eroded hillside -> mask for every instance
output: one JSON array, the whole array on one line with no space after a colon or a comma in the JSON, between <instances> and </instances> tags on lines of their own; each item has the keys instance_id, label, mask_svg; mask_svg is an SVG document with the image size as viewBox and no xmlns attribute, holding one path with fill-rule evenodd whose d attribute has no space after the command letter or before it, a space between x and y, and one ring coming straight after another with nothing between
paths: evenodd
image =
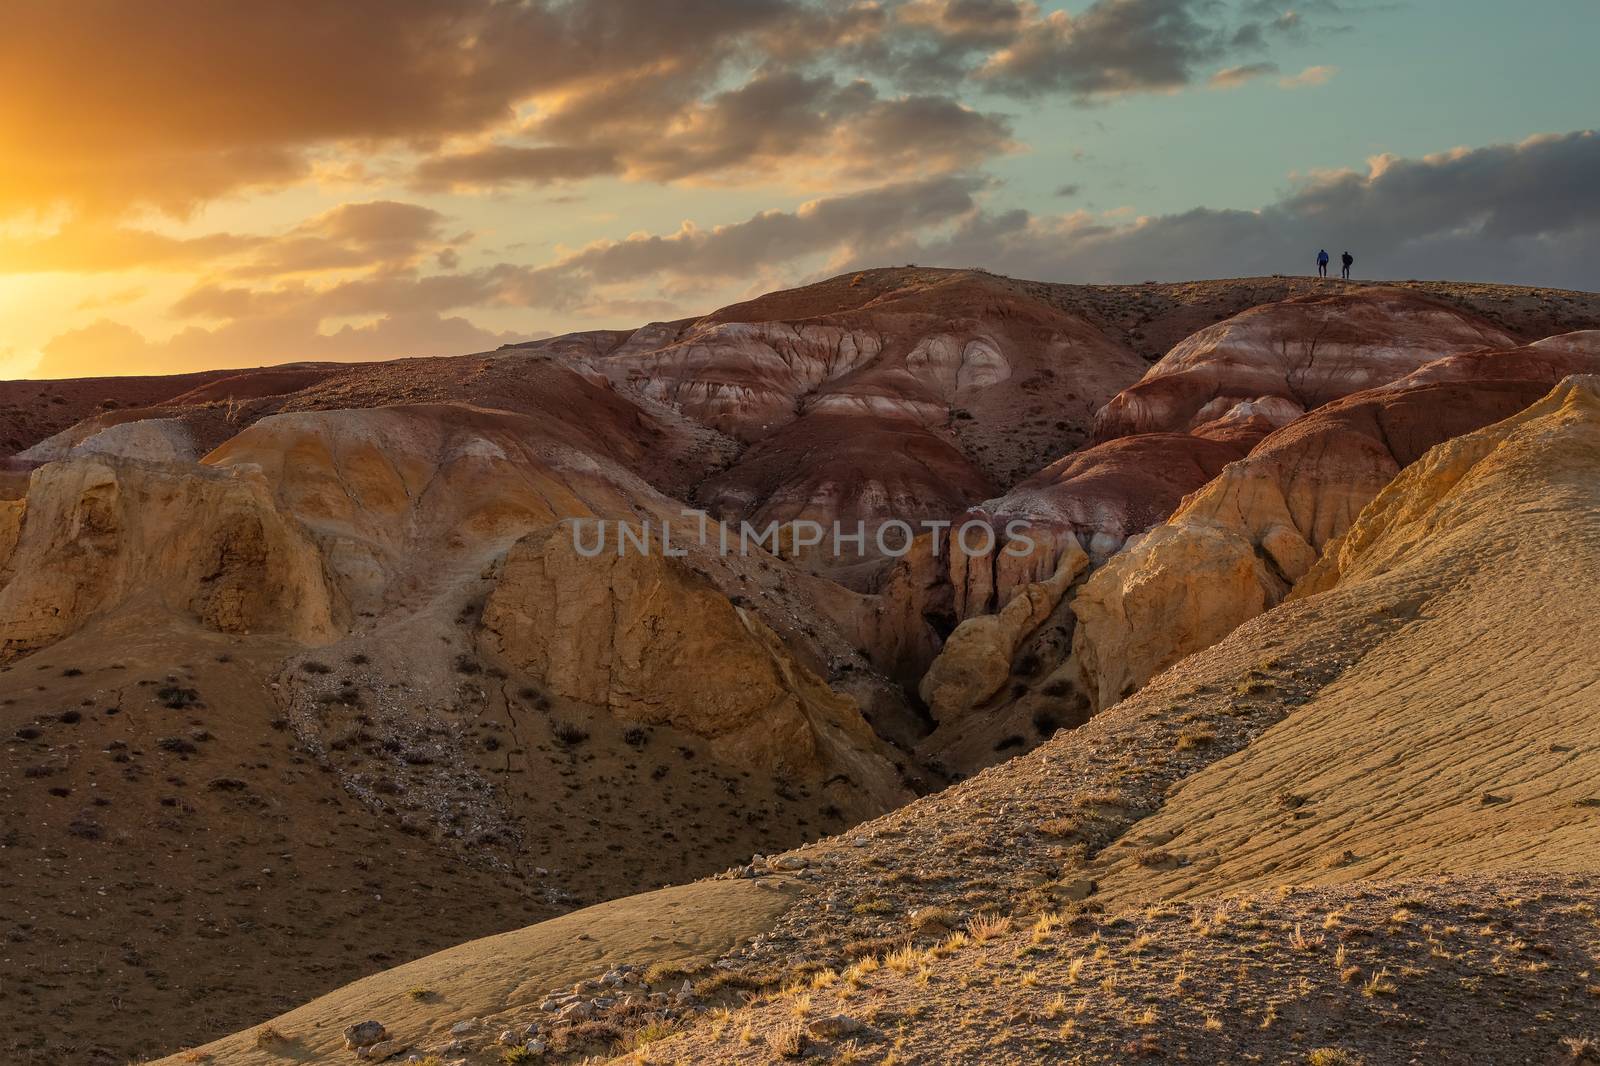
<instances>
[{"instance_id":1,"label":"eroded hillside","mask_svg":"<svg viewBox=\"0 0 1600 1066\"><path fill-rule=\"evenodd\" d=\"M1276 278L1179 286L1053 287L983 273L908 269L860 272L680 322L555 338L482 355L151 379L88 403L116 382L7 384L8 395L63 396L64 415L14 417L0 500L0 844L11 979L0 985L14 1058L152 1055L203 1041L425 952L614 898L611 924L536 925L487 953L472 945L347 988L260 1033L222 1045L217 1062L334 1055L348 1014L372 1006L413 1048L473 1014L525 1025L545 993L618 964L661 965L652 994L616 1017L587 1000L592 1032L540 1038L552 1054L610 1053L652 1012L673 1023L800 972L935 938L976 916L1138 894L1191 895L1263 885L1218 857L1216 886L1195 882L1198 856L1117 864L1129 826L1218 821L1243 855L1296 847L1229 807L1187 809L1166 790L1234 752L1272 751L1279 731L1372 672L1477 645L1460 635L1400 648L1427 612L1361 568L1398 535L1373 524L1407 476L1544 396L1565 375L1599 369L1600 301L1583 294L1436 284L1381 288ZM826 837L828 841L754 875L618 900ZM1580 520L1581 500L1483 534L1539 542ZM619 526L658 538L670 524L674 549L618 554ZM806 540L807 523L861 530L860 551ZM750 551L721 551L718 533L747 525L777 533ZM1329 726L1306 759L1364 738ZM1458 615L1477 617L1492 593L1462 588ZM460 1050L498 1057L482 1021ZM899 522L915 539L890 552L878 534ZM1508 656L1531 639L1509 625L1494 636ZM1429 548L1429 573L1453 573L1455 555ZM579 548L604 523L614 540L598 555ZM1531 690L1532 675L1509 674L1506 699ZM1338 817L1359 823L1368 805L1351 798ZM951 522L994 533L977 548ZM1426 798L1393 817L1425 823ZM1472 726L1440 712L1440 736ZM1007 552L1016 529L1038 550Z\"/></svg>"},{"instance_id":2,"label":"eroded hillside","mask_svg":"<svg viewBox=\"0 0 1600 1066\"><path fill-rule=\"evenodd\" d=\"M927 1062L1062 1059L1112 1063L1148 1055L1203 1061L1309 1061L1313 1050L1355 1061L1561 1062L1600 1021L1593 985L1600 759L1600 667L1580 623L1584 598L1551 594L1564 575L1600 567L1600 379L1570 378L1522 413L1433 449L1378 496L1292 598L1164 673L1138 694L1028 754L844 834L699 885L622 901L635 930L620 936L597 909L589 959L551 969L494 941L466 945L315 1002L271 1023L289 1047L331 1056L341 1019L388 1019L396 1044L474 1063L531 1043L559 1062L648 1034L650 1041L623 1061L761 1061L803 1057ZM711 913L726 914L732 950L696 937L664 954L637 930L693 929ZM398 986L440 972L452 975L436 1008L403 1009ZM229 1062L273 1062L254 1030L202 1051Z\"/></svg>"}]
</instances>

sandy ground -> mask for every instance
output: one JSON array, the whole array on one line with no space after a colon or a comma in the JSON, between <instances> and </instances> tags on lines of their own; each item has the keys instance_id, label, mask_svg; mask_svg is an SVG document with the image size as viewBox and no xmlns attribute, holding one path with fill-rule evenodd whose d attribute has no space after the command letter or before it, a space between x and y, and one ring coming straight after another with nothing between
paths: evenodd
<instances>
[{"instance_id":1,"label":"sandy ground","mask_svg":"<svg viewBox=\"0 0 1600 1066\"><path fill-rule=\"evenodd\" d=\"M776 795L772 785L715 762L701 740L658 727L636 747L623 739L623 725L600 717L576 746L552 739L556 715L498 700L468 705L454 726L471 774L480 775L522 827L521 844L470 842L417 831L400 794L376 810L344 786L352 774L379 775L406 755L386 750L381 723L359 726L360 710L341 708L353 742L317 755L295 735L271 685L291 647L268 639L230 637L136 612L103 621L0 671L0 1016L0 1051L7 1062L53 1066L65 1060L120 1063L190 1046L272 1016L330 989L470 938L514 929L600 900L705 875L771 845L788 846L825 829L819 803ZM329 683L361 673L346 663Z\"/></svg>"},{"instance_id":2,"label":"sandy ground","mask_svg":"<svg viewBox=\"0 0 1600 1066\"><path fill-rule=\"evenodd\" d=\"M493 1033L512 1015L529 1010L552 991L624 963L645 966L668 962L688 969L704 965L766 927L789 903L789 893L752 881L713 881L681 886L613 901L527 928L463 944L354 983L260 1026L161 1062L170 1064L214 1061L242 1066L270 1066L285 1062L316 1062L344 1056L342 1032L347 1025L370 1018L381 1021L393 1038L407 1044L446 1040L453 1025L471 1020L473 1033Z\"/></svg>"}]
</instances>

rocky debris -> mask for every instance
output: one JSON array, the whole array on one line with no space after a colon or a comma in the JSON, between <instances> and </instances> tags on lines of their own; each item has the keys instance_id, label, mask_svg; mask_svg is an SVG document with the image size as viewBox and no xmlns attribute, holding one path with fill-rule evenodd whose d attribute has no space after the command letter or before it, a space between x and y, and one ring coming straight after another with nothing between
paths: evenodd
<instances>
[{"instance_id":1,"label":"rocky debris","mask_svg":"<svg viewBox=\"0 0 1600 1066\"><path fill-rule=\"evenodd\" d=\"M381 1023L374 1020L367 1020L346 1027L343 1032L344 1045L348 1049L354 1050L373 1046L388 1039L387 1028Z\"/></svg>"},{"instance_id":2,"label":"rocky debris","mask_svg":"<svg viewBox=\"0 0 1600 1066\"><path fill-rule=\"evenodd\" d=\"M397 1039L385 1039L366 1047L357 1049L357 1057L374 1062L382 1062L402 1053L412 1045L404 1041Z\"/></svg>"},{"instance_id":3,"label":"rocky debris","mask_svg":"<svg viewBox=\"0 0 1600 1066\"><path fill-rule=\"evenodd\" d=\"M644 967L621 963L599 975L578 980L566 990L550 994L535 1007L538 1017L500 1028L497 1034L480 1049L475 1038L484 1025L476 1018L455 1023L448 1032L454 1038L449 1044L431 1049L429 1053L446 1057L494 1048L518 1050L537 1057L558 1049L568 1049L590 1032L628 1032L648 1026L679 1022L704 1010L695 998L693 982L670 977L651 982Z\"/></svg>"},{"instance_id":4,"label":"rocky debris","mask_svg":"<svg viewBox=\"0 0 1600 1066\"><path fill-rule=\"evenodd\" d=\"M863 1022L847 1014L836 1014L813 1019L806 1024L806 1035L812 1039L822 1041L865 1036L878 1034Z\"/></svg>"}]
</instances>

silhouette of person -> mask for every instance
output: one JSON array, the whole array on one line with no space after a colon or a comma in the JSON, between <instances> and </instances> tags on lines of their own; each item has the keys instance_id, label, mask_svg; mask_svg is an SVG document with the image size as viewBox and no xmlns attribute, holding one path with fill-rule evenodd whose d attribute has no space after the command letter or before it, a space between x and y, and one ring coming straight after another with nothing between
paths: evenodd
<instances>
[{"instance_id":1,"label":"silhouette of person","mask_svg":"<svg viewBox=\"0 0 1600 1066\"><path fill-rule=\"evenodd\" d=\"M1348 280L1350 277L1350 271L1354 260L1352 255L1347 250L1341 255L1342 269L1342 278Z\"/></svg>"},{"instance_id":2,"label":"silhouette of person","mask_svg":"<svg viewBox=\"0 0 1600 1066\"><path fill-rule=\"evenodd\" d=\"M1317 258L1318 275L1321 277L1327 277L1327 271L1330 257L1327 251L1324 249L1318 251Z\"/></svg>"}]
</instances>

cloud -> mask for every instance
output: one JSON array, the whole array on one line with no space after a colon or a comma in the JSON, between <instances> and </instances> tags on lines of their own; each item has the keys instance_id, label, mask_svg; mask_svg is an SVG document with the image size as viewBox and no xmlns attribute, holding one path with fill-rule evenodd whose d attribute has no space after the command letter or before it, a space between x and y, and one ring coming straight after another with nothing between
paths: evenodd
<instances>
[{"instance_id":1,"label":"cloud","mask_svg":"<svg viewBox=\"0 0 1600 1066\"><path fill-rule=\"evenodd\" d=\"M851 265L900 260L963 266L981 262L1009 274L1039 279L1112 282L1306 272L1318 246L1352 250L1360 276L1501 280L1594 290L1600 281L1591 251L1600 241L1600 188L1592 179L1600 170L1600 132L1581 131L1410 159L1379 157L1368 170L1327 173L1298 185L1278 201L1255 211L1198 209L1118 224L1084 212L1053 216L975 211L938 239L907 238L881 244Z\"/></svg>"},{"instance_id":2,"label":"cloud","mask_svg":"<svg viewBox=\"0 0 1600 1066\"><path fill-rule=\"evenodd\" d=\"M46 237L0 239L0 273L100 273L140 269L149 270L187 271L258 248L262 240L255 236L219 233L190 238L175 237L143 229L93 224L79 220L68 220Z\"/></svg>"},{"instance_id":3,"label":"cloud","mask_svg":"<svg viewBox=\"0 0 1600 1066\"><path fill-rule=\"evenodd\" d=\"M1059 91L1080 99L1109 94L1176 89L1192 82L1194 68L1223 54L1224 39L1217 29L1203 23L1194 12L1203 5L1188 0L1098 0L1077 16L1058 10L1027 25L1008 46L990 56L976 74L990 89L1028 98Z\"/></svg>"},{"instance_id":4,"label":"cloud","mask_svg":"<svg viewBox=\"0 0 1600 1066\"><path fill-rule=\"evenodd\" d=\"M164 0L158 5L103 0L15 5L8 10L0 54L8 88L0 100L0 215L64 204L99 213L141 203L180 213L226 192L303 180L337 146L430 148L451 137L489 130L511 121L518 102L649 69L644 88L710 83L741 43L795 15L800 0L683 0L666 6L653 0L276 0L272 3L219 5L208 0Z\"/></svg>"},{"instance_id":5,"label":"cloud","mask_svg":"<svg viewBox=\"0 0 1600 1066\"><path fill-rule=\"evenodd\" d=\"M551 145L529 146L494 144L475 150L443 154L424 160L415 171L415 186L422 190L492 188L514 183L540 185L618 173L621 164L610 148Z\"/></svg>"},{"instance_id":6,"label":"cloud","mask_svg":"<svg viewBox=\"0 0 1600 1066\"><path fill-rule=\"evenodd\" d=\"M581 146L495 144L470 153L426 160L417 173L424 186L446 180L494 186L614 173L649 181L744 181L777 175L799 184L964 170L1016 149L1008 121L1000 115L977 111L948 96L919 94L882 98L876 85L860 79L842 83L830 75L774 69L734 88L667 106L659 99L635 100L609 83L563 102L528 131L548 142L581 139Z\"/></svg>"},{"instance_id":7,"label":"cloud","mask_svg":"<svg viewBox=\"0 0 1600 1066\"><path fill-rule=\"evenodd\" d=\"M1043 11L1034 0L526 0L285 0L256 4L217 4L208 0L72 0L16 6L0 36L0 61L9 89L0 99L0 217L60 208L99 217L145 206L180 215L221 196L315 180L368 181L412 170L418 189L468 191L515 182L539 184L617 174L637 181L742 181L799 171L806 180L868 171L863 147L875 131L925 136L939 170L976 166L1010 141L1006 119L973 104L975 93L1031 98L1058 92L1085 104L1121 93L1174 90L1191 83L1200 67L1261 45L1258 26L1230 26L1231 10L1217 0L1096 0L1077 15ZM893 157L894 177L914 173L903 153Z\"/></svg>"},{"instance_id":8,"label":"cloud","mask_svg":"<svg viewBox=\"0 0 1600 1066\"><path fill-rule=\"evenodd\" d=\"M151 340L126 325L105 319L55 337L44 346L41 360L31 376L45 378L185 372L203 368L232 368L306 361L344 361L469 353L493 349L502 344L528 339L528 333L498 333L480 328L462 317L443 317L423 310L386 314L366 323L321 332L315 320L293 316L226 324L217 328L189 327L167 340Z\"/></svg>"},{"instance_id":9,"label":"cloud","mask_svg":"<svg viewBox=\"0 0 1600 1066\"><path fill-rule=\"evenodd\" d=\"M0 239L0 273L95 273L138 270L189 272L217 269L242 277L262 277L335 270L397 269L462 243L466 236L445 233L445 216L430 208L391 200L341 204L278 235L218 233L192 237L176 237L151 230L69 219L45 237Z\"/></svg>"},{"instance_id":10,"label":"cloud","mask_svg":"<svg viewBox=\"0 0 1600 1066\"><path fill-rule=\"evenodd\" d=\"M419 262L350 275L283 274L264 279L219 275L195 286L170 309L173 316L193 323L168 340L154 341L108 319L62 335L47 345L40 374L155 371L304 359L347 359L482 350L512 338L472 323L471 317L490 310L545 309L606 316L624 324L638 317L666 318L704 310L719 291L778 287L818 273L905 261L963 267L979 263L1013 276L1046 280L1118 282L1303 272L1318 246L1354 252L1359 276L1485 279L1592 289L1600 285L1591 250L1600 243L1600 132L1581 131L1412 158L1376 156L1365 169L1324 172L1298 182L1274 202L1253 211L1199 209L1133 220L1081 211L1047 215L987 206L995 183L970 174L933 176L812 200L791 210L759 212L739 222L705 229L687 222L673 232L596 242L540 265L508 263L422 275ZM449 237L448 219L383 202L335 209L293 228L295 238L385 249L404 264L412 251Z\"/></svg>"},{"instance_id":11,"label":"cloud","mask_svg":"<svg viewBox=\"0 0 1600 1066\"><path fill-rule=\"evenodd\" d=\"M791 262L814 254L864 255L880 244L926 228L941 226L976 210L975 194L987 184L983 179L956 175L888 185L856 193L810 201L791 212L765 211L742 222L706 230L687 224L671 236L639 235L620 241L597 242L546 267L531 270L517 280L531 301L542 300L541 286L549 286L548 293L569 294L594 286L639 280L664 274L730 279L746 276L764 264Z\"/></svg>"},{"instance_id":12,"label":"cloud","mask_svg":"<svg viewBox=\"0 0 1600 1066\"><path fill-rule=\"evenodd\" d=\"M1276 64L1267 61L1229 67L1218 71L1208 78L1208 85L1214 89L1230 89L1239 87L1257 78L1277 73L1280 69Z\"/></svg>"},{"instance_id":13,"label":"cloud","mask_svg":"<svg viewBox=\"0 0 1600 1066\"><path fill-rule=\"evenodd\" d=\"M1286 89L1293 89L1318 86L1325 84L1337 73L1337 67L1327 65L1307 66L1298 74L1280 79L1279 85Z\"/></svg>"}]
</instances>

